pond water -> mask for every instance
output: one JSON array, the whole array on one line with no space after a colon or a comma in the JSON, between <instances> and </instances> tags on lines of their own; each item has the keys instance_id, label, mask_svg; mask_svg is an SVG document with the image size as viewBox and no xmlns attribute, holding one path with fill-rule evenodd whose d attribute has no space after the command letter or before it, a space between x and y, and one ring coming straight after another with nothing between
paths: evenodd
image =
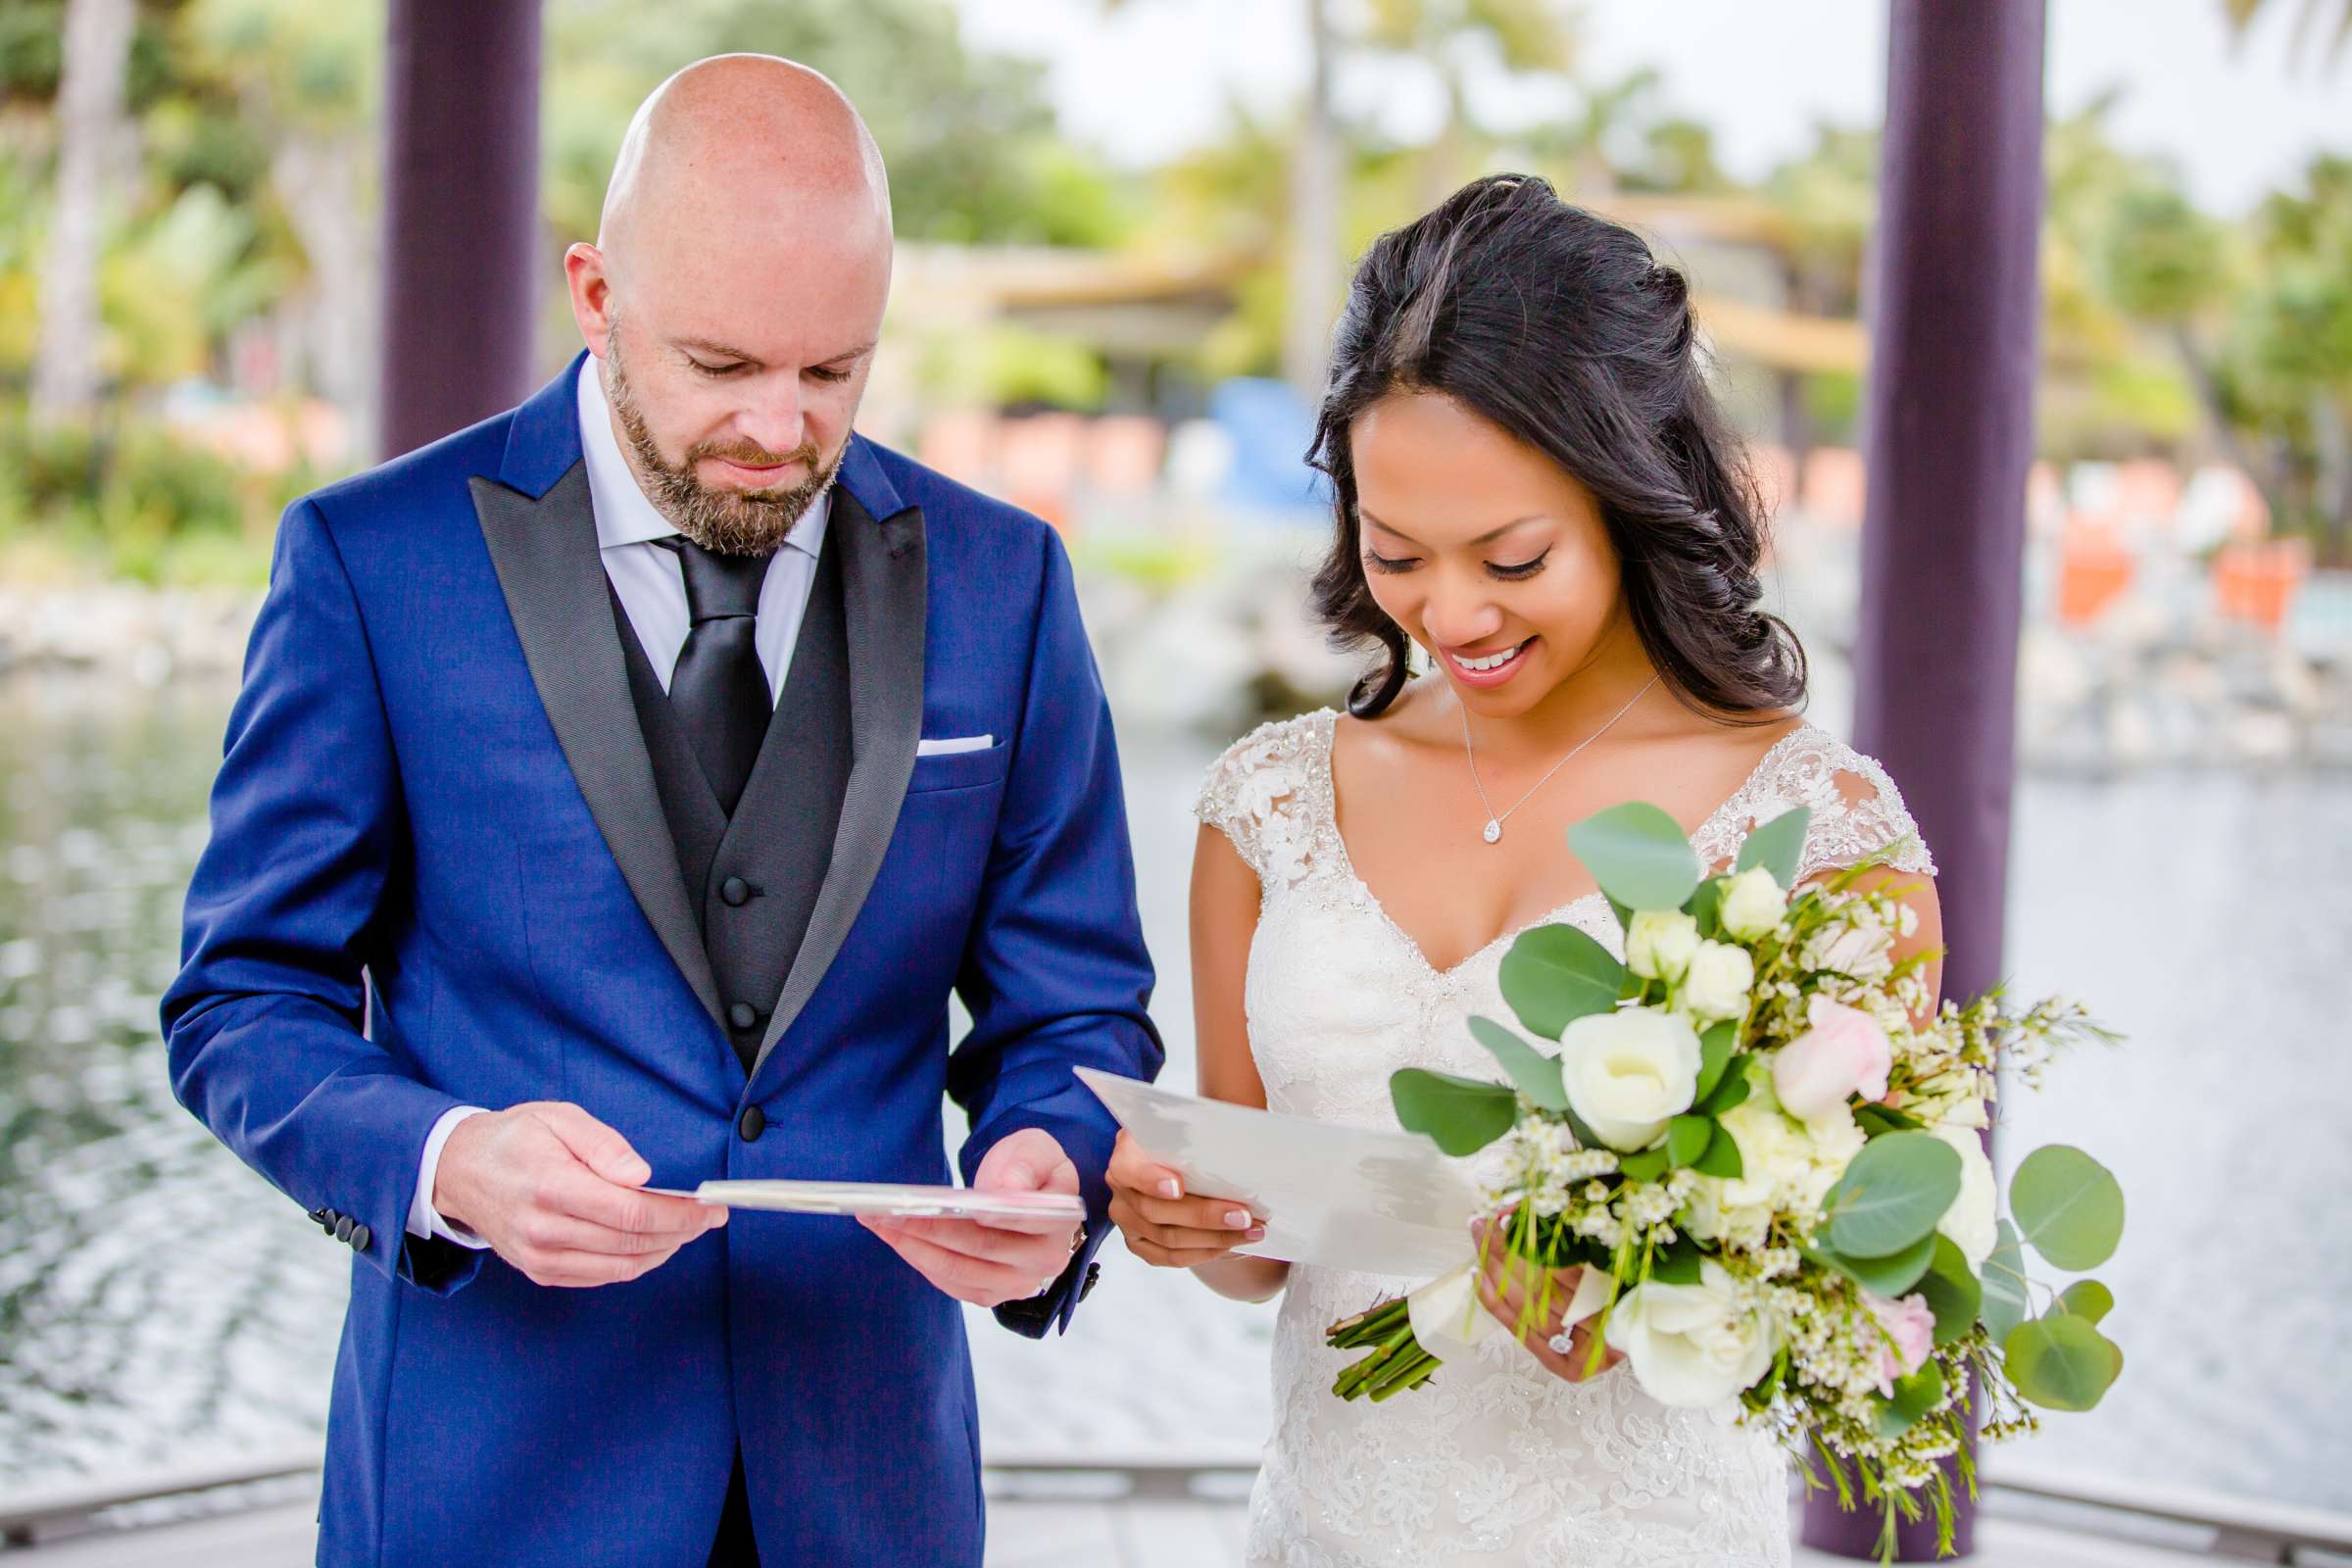
<instances>
[{"instance_id":1,"label":"pond water","mask_svg":"<svg viewBox=\"0 0 2352 1568\"><path fill-rule=\"evenodd\" d=\"M2008 1154L2058 1139L2085 1146L2119 1172L2132 1207L2124 1250L2102 1274L2122 1303L2107 1325L2129 1354L2129 1372L2099 1412L2052 1419L2045 1436L2002 1455L2014 1470L2082 1472L2352 1510L2352 1415L2343 1398L2352 1342L2352 1060L2337 1001L2352 928L2352 777L2162 773L2102 782L2026 779L2019 787L2010 937L2015 983L2028 995L2064 985L2132 1037L2127 1047L2062 1061L2039 1096L2016 1095L2005 1107ZM312 1440L321 1418L350 1257L222 1149L171 1100L154 1003L175 969L180 893L204 838L204 803L231 692L18 675L0 690L0 1487L214 1458ZM1112 1244L1102 1283L1067 1339L1035 1345L972 1320L986 1442L993 1456L1250 1455L1263 1434L1270 1309L1223 1302L1182 1276L1145 1269ZM1182 901L1193 834L1187 805L1214 740L1131 727L1122 737L1148 937L1162 967L1157 1011L1170 1044L1169 1083L1193 1081Z\"/></svg>"}]
</instances>

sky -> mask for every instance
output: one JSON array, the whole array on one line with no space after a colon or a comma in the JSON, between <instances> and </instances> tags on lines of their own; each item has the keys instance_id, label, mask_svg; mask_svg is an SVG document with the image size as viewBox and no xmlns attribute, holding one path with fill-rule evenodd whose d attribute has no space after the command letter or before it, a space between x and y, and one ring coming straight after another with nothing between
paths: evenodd
<instances>
[{"instance_id":1,"label":"sky","mask_svg":"<svg viewBox=\"0 0 2352 1568\"><path fill-rule=\"evenodd\" d=\"M2269 17L2239 45L2225 26L2223 0L2048 0L2047 100L2053 115L2071 114L2110 87L2124 93L2110 123L2123 146L2165 155L2180 169L2193 199L2213 213L2233 217L2296 176L2315 151L2352 154L2352 47L2330 73L2321 38L2294 46L2294 24L2305 0L2271 0ZM956 0L972 43L1044 61L1064 130L1122 164L1153 164L1216 134L1233 101L1277 114L1302 90L1306 69L1302 0L1128 0L1114 12L1103 0ZM1661 106L1713 125L1720 160L1735 176L1752 178L1808 146L1815 122L1875 123L1883 114L1886 10L1882 0L1584 0L1581 41L1591 77L1608 81L1643 65L1662 74ZM1346 68L1335 85L1344 105L1375 106L1398 139L1417 140L1433 129L1441 105L1420 72Z\"/></svg>"}]
</instances>

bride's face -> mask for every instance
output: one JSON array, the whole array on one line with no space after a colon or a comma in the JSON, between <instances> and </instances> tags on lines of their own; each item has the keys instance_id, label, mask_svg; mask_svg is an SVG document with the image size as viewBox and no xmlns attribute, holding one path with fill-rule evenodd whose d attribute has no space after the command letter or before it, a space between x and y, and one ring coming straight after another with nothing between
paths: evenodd
<instances>
[{"instance_id":1,"label":"bride's face","mask_svg":"<svg viewBox=\"0 0 2352 1568\"><path fill-rule=\"evenodd\" d=\"M1374 601L1427 651L1469 710L1494 718L1523 714L1566 678L1592 663L1620 615L1619 562L1592 495L1547 457L1442 394L1400 391L1375 403L1354 420L1350 435L1365 570Z\"/></svg>"}]
</instances>

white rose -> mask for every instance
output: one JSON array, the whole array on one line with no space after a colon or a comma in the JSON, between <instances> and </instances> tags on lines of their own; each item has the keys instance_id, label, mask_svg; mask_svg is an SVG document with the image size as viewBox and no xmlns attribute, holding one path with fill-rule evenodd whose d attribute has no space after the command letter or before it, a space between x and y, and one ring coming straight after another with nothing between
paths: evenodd
<instances>
[{"instance_id":1,"label":"white rose","mask_svg":"<svg viewBox=\"0 0 2352 1568\"><path fill-rule=\"evenodd\" d=\"M1697 1019L1708 1022L1740 1018L1746 1011L1754 979L1753 960L1745 949L1722 943L1704 942L1690 958L1676 999L1676 1005Z\"/></svg>"},{"instance_id":2,"label":"white rose","mask_svg":"<svg viewBox=\"0 0 2352 1568\"><path fill-rule=\"evenodd\" d=\"M1673 1116L1688 1110L1694 1100L1701 1055L1698 1039L1687 1019L1656 1009L1635 1008L1588 1015L1571 1022L1561 1037L1560 1058L1563 1086L1572 1108L1606 1146L1621 1152L1639 1151L1656 1140Z\"/></svg>"},{"instance_id":3,"label":"white rose","mask_svg":"<svg viewBox=\"0 0 2352 1568\"><path fill-rule=\"evenodd\" d=\"M1718 908L1724 928L1737 938L1752 940L1767 934L1777 926L1787 910L1787 895L1768 869L1758 866L1731 877L1724 889Z\"/></svg>"},{"instance_id":4,"label":"white rose","mask_svg":"<svg viewBox=\"0 0 2352 1568\"><path fill-rule=\"evenodd\" d=\"M1627 966L1638 976L1651 979L1680 980L1701 941L1694 917L1679 910L1636 910L1627 927L1625 948Z\"/></svg>"},{"instance_id":5,"label":"white rose","mask_svg":"<svg viewBox=\"0 0 2352 1568\"><path fill-rule=\"evenodd\" d=\"M1614 1306L1605 1335L1609 1345L1626 1354L1642 1389L1661 1403L1676 1408L1705 1408L1737 1396L1755 1383L1772 1365L1777 1348L1774 1337L1755 1313L1742 1307L1735 1280L1719 1263L1703 1261L1698 1285L1673 1285L1651 1280L1625 1294Z\"/></svg>"},{"instance_id":6,"label":"white rose","mask_svg":"<svg viewBox=\"0 0 2352 1568\"><path fill-rule=\"evenodd\" d=\"M1796 1204L1807 1210L1820 1210L1829 1193L1867 1143L1867 1136L1848 1107L1840 1105L1805 1124L1812 1152L1812 1164L1793 1196Z\"/></svg>"},{"instance_id":7,"label":"white rose","mask_svg":"<svg viewBox=\"0 0 2352 1568\"><path fill-rule=\"evenodd\" d=\"M1752 1249L1764 1244L1775 1214L1771 1204L1762 1202L1736 1204L1730 1200L1734 1181L1691 1172L1688 1200L1677 1220L1680 1227L1694 1240Z\"/></svg>"},{"instance_id":8,"label":"white rose","mask_svg":"<svg viewBox=\"0 0 2352 1568\"><path fill-rule=\"evenodd\" d=\"M1936 1227L1960 1249L1973 1272L1980 1270L1997 1242L1996 1177L1976 1131L1948 1124L1930 1127L1929 1132L1954 1149L1961 1158L1962 1178L1959 1194Z\"/></svg>"},{"instance_id":9,"label":"white rose","mask_svg":"<svg viewBox=\"0 0 2352 1568\"><path fill-rule=\"evenodd\" d=\"M1752 1096L1720 1115L1720 1125L1732 1136L1740 1155L1742 1175L1728 1182L1722 1200L1726 1207L1735 1208L1773 1203L1777 1195L1793 1192L1814 1163L1812 1146L1801 1128L1780 1110Z\"/></svg>"}]
</instances>

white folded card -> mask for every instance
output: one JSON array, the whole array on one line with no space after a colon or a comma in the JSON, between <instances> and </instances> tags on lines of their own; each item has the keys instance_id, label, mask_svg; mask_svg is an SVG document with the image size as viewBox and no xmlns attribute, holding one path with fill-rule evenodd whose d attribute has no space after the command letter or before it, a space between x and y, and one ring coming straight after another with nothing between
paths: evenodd
<instances>
[{"instance_id":1,"label":"white folded card","mask_svg":"<svg viewBox=\"0 0 2352 1568\"><path fill-rule=\"evenodd\" d=\"M705 1181L692 1191L648 1187L643 1191L694 1199L705 1203L739 1208L825 1214L1074 1222L1085 1217L1084 1201L1075 1195L1014 1192L980 1192L958 1187L772 1179Z\"/></svg>"},{"instance_id":2,"label":"white folded card","mask_svg":"<svg viewBox=\"0 0 2352 1568\"><path fill-rule=\"evenodd\" d=\"M1082 1066L1074 1070L1149 1155L1180 1173L1189 1195L1228 1198L1244 1203L1266 1228L1264 1240L1239 1249L1243 1253L1382 1274L1427 1277L1460 1265L1473 1251L1467 1227L1481 1204L1467 1175L1419 1135L1319 1122L1182 1094Z\"/></svg>"},{"instance_id":3,"label":"white folded card","mask_svg":"<svg viewBox=\"0 0 2352 1568\"><path fill-rule=\"evenodd\" d=\"M986 750L995 744L993 734L985 734L981 736L918 740L917 758L947 756Z\"/></svg>"}]
</instances>

